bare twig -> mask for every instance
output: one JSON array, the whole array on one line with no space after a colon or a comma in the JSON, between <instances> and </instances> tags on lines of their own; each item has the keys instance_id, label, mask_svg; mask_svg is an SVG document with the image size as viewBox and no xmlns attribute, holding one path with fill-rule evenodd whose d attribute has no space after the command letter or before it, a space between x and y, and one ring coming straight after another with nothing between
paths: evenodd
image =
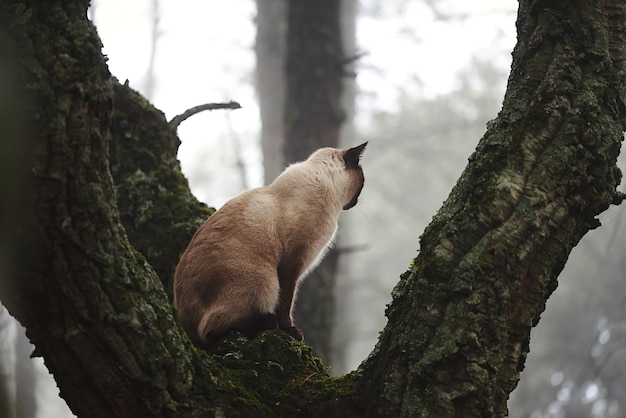
<instances>
[{"instance_id":1,"label":"bare twig","mask_svg":"<svg viewBox=\"0 0 626 418\"><path fill-rule=\"evenodd\" d=\"M193 107L178 115L174 117L170 120L169 124L173 129L177 129L177 128L183 121L196 114L200 112L208 110L227 109L238 109L242 106L236 102L232 101L225 103L210 103L197 106Z\"/></svg>"},{"instance_id":2,"label":"bare twig","mask_svg":"<svg viewBox=\"0 0 626 418\"><path fill-rule=\"evenodd\" d=\"M311 372L306 378L301 381L299 385L302 385L312 378L314 376L318 373L315 372Z\"/></svg>"},{"instance_id":3,"label":"bare twig","mask_svg":"<svg viewBox=\"0 0 626 418\"><path fill-rule=\"evenodd\" d=\"M346 57L341 61L340 60L340 64L342 67L348 65L348 64L352 64L364 57L370 54L370 52L366 51L357 51L356 53L350 56Z\"/></svg>"}]
</instances>

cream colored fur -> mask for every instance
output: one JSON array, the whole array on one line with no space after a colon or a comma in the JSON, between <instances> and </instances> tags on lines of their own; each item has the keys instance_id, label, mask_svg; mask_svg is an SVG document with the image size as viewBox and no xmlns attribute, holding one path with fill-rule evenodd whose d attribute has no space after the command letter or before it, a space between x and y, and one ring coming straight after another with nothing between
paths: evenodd
<instances>
[{"instance_id":1,"label":"cream colored fur","mask_svg":"<svg viewBox=\"0 0 626 418\"><path fill-rule=\"evenodd\" d=\"M183 326L194 342L202 346L207 345L212 336L221 334L230 329L245 329L253 319L268 314L269 322L257 327L270 328L277 325L299 340L303 336L295 326L291 315L294 295L301 280L321 259L334 237L340 212L354 205L363 185L363 175L358 159L366 144L349 150L324 148L315 152L306 161L290 165L272 184L247 191L229 201L199 228L182 257L176 270L174 284L174 302L179 311Z\"/></svg>"}]
</instances>

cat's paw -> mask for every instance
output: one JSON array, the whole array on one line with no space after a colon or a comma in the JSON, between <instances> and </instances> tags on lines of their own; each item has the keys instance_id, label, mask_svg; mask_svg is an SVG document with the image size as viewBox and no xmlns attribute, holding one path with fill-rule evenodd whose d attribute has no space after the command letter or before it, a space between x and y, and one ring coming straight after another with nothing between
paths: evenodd
<instances>
[{"instance_id":1,"label":"cat's paw","mask_svg":"<svg viewBox=\"0 0 626 418\"><path fill-rule=\"evenodd\" d=\"M294 338L299 341L304 341L304 336L301 330L295 326L291 326L289 327L281 327L282 330Z\"/></svg>"}]
</instances>

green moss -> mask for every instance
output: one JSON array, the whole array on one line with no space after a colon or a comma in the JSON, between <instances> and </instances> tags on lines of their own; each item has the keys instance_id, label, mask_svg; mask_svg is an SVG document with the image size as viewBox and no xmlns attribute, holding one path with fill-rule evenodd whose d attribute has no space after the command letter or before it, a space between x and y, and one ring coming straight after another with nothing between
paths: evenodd
<instances>
[{"instance_id":1,"label":"green moss","mask_svg":"<svg viewBox=\"0 0 626 418\"><path fill-rule=\"evenodd\" d=\"M175 131L171 130L163 114L142 97L127 86L114 82L115 104L110 151L110 165L116 189L117 201L122 223L131 242L146 258L160 277L170 297L174 270L183 251L197 229L214 211L198 201L191 193L186 179L180 170L180 165L175 155L180 142Z\"/></svg>"},{"instance_id":2,"label":"green moss","mask_svg":"<svg viewBox=\"0 0 626 418\"><path fill-rule=\"evenodd\" d=\"M444 326L440 326L431 340L428 348L421 357L420 361L416 365L416 370L423 369L433 368L439 363L448 359L459 350L457 344L457 335L448 328Z\"/></svg>"},{"instance_id":3,"label":"green moss","mask_svg":"<svg viewBox=\"0 0 626 418\"><path fill-rule=\"evenodd\" d=\"M204 394L212 400L212 405L222 411L226 416L237 417L262 416L283 417L307 417L332 416L341 417L362 416L358 411L358 401L354 387L355 380L353 375L337 378L330 377L320 359L312 355L310 347L293 339L280 330L263 332L255 338L250 339L237 332L232 332L220 341L214 354L208 354L201 350L189 347L195 358L192 362L195 366L192 391L196 394Z\"/></svg>"},{"instance_id":4,"label":"green moss","mask_svg":"<svg viewBox=\"0 0 626 418\"><path fill-rule=\"evenodd\" d=\"M364 404L365 400L361 397L356 388L354 374L340 377L330 377L324 374L313 372L301 379L295 379L281 394L281 416L316 417L364 417Z\"/></svg>"}]
</instances>

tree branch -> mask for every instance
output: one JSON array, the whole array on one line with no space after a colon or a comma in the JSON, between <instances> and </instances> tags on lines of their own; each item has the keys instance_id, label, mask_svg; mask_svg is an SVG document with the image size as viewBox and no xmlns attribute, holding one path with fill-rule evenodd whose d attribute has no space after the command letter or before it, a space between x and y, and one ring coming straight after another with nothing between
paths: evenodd
<instances>
[{"instance_id":1,"label":"tree branch","mask_svg":"<svg viewBox=\"0 0 626 418\"><path fill-rule=\"evenodd\" d=\"M236 102L232 101L225 103L210 103L197 106L193 107L178 115L172 118L169 123L170 127L176 130L179 125L184 121L190 117L194 115L203 111L209 110L226 109L238 109L242 106Z\"/></svg>"},{"instance_id":2,"label":"tree branch","mask_svg":"<svg viewBox=\"0 0 626 418\"><path fill-rule=\"evenodd\" d=\"M113 80L114 101L109 152L109 164L115 187L120 218L130 241L145 257L158 274L171 299L174 271L180 256L196 230L214 211L196 199L189 189L188 183L181 171L180 164L176 157L180 142L174 130L169 129L164 114L156 109L145 99L126 84L122 85Z\"/></svg>"},{"instance_id":3,"label":"tree branch","mask_svg":"<svg viewBox=\"0 0 626 418\"><path fill-rule=\"evenodd\" d=\"M17 138L31 152L18 173L27 179L19 194L20 212L15 215L10 238L14 262L0 291L3 303L23 325L57 382L62 396L77 416L102 417L199 417L219 415L269 416L291 392L290 384L314 375L296 390L304 390L330 378L319 361L311 356L309 348L278 331L267 333L252 341L234 336L226 340L229 356L209 356L193 347L180 326L155 271L129 242L126 228L122 227L116 199L139 198L124 208L128 231L155 233L144 220L161 221L162 245L181 249L180 235L172 231L188 231L188 223L208 210L193 200L176 161L177 140L172 140L166 120L129 89L113 81L102 58L100 41L85 17L87 2L54 1L46 3L0 2L0 42L12 41L19 53L19 86L24 86L26 107L18 109L27 126ZM143 250L154 260L176 257L176 252L166 255L153 250L164 247L148 243ZM181 228L162 208L171 204L169 211L190 215ZM301 409L303 400L284 405ZM137 178L126 184L126 176Z\"/></svg>"},{"instance_id":4,"label":"tree branch","mask_svg":"<svg viewBox=\"0 0 626 418\"><path fill-rule=\"evenodd\" d=\"M457 185L420 239L420 253L393 292L394 299L386 311L389 321L372 356L362 365L363 390L375 399L370 416L506 416L506 398L516 385L528 351L530 328L536 324L572 248L588 230L599 226L596 216L622 197L615 191L621 176L616 166L622 135L624 79L623 66L611 57L623 56L626 45L608 42L612 37L601 2L572 2L524 1L520 3L518 43L513 54L512 73L499 117L490 124ZM614 29L625 30L626 20L613 21Z\"/></svg>"}]
</instances>

